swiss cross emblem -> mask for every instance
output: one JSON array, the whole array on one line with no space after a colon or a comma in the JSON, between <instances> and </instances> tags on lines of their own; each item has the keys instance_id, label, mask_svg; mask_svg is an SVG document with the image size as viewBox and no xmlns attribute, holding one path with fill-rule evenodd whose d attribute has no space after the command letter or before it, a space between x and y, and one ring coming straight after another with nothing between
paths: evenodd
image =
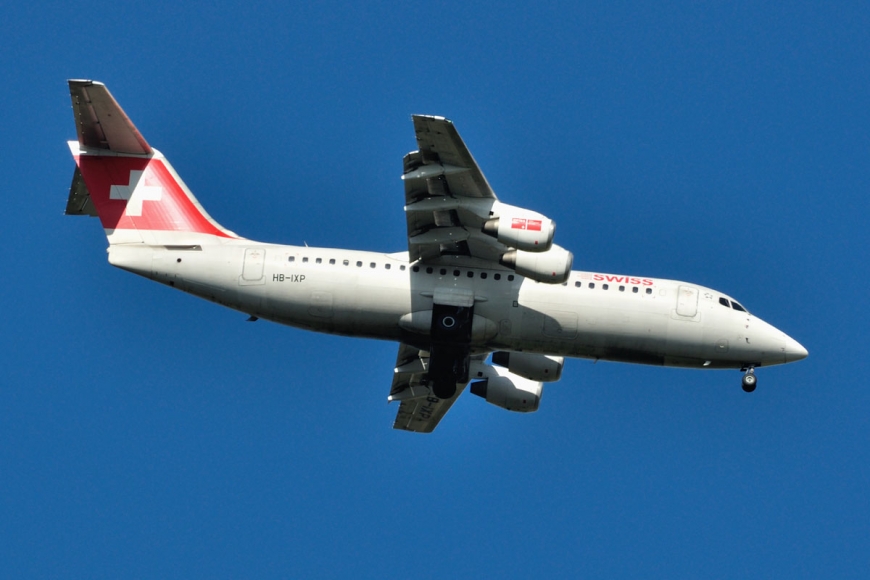
<instances>
[{"instance_id":1,"label":"swiss cross emblem","mask_svg":"<svg viewBox=\"0 0 870 580\"><path fill-rule=\"evenodd\" d=\"M520 218L512 218L511 229L517 229L533 231L542 231L542 220L536 220Z\"/></svg>"},{"instance_id":2,"label":"swiss cross emblem","mask_svg":"<svg viewBox=\"0 0 870 580\"><path fill-rule=\"evenodd\" d=\"M110 189L110 199L122 200L126 200L125 214L128 216L133 216L137 217L142 215L142 204L144 200L155 201L159 201L162 197L164 188L161 186L156 186L146 185L143 177L144 171L136 170L130 170L129 180L127 185L112 185Z\"/></svg>"}]
</instances>

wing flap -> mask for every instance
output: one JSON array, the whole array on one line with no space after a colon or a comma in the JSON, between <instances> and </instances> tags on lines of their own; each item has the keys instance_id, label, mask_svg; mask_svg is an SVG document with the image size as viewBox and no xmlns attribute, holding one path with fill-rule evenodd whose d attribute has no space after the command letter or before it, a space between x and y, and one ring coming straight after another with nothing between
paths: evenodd
<instances>
[{"instance_id":1,"label":"wing flap","mask_svg":"<svg viewBox=\"0 0 870 580\"><path fill-rule=\"evenodd\" d=\"M435 428L465 388L465 384L457 386L456 394L449 399L440 399L432 395L406 400L401 402L393 427L397 429L422 433L431 433Z\"/></svg>"},{"instance_id":2,"label":"wing flap","mask_svg":"<svg viewBox=\"0 0 870 580\"><path fill-rule=\"evenodd\" d=\"M390 394L388 400L401 402L392 428L415 432L426 433L432 432L464 390L466 384L459 384L454 395L448 399L440 399L432 394L427 382L427 374L429 353L403 343L399 347Z\"/></svg>"}]
</instances>

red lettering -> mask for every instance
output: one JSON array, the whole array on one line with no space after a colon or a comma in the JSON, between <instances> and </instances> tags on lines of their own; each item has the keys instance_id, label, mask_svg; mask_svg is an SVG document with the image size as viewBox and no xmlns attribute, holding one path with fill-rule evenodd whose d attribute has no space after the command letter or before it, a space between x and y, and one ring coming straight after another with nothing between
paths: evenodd
<instances>
[{"instance_id":1,"label":"red lettering","mask_svg":"<svg viewBox=\"0 0 870 580\"><path fill-rule=\"evenodd\" d=\"M512 222L511 227L513 229L526 229L527 220L522 218L512 218Z\"/></svg>"},{"instance_id":2,"label":"red lettering","mask_svg":"<svg viewBox=\"0 0 870 580\"><path fill-rule=\"evenodd\" d=\"M590 275L585 275L581 277L585 279L591 279L597 281L603 281L629 284L647 286L653 286L655 282L651 279L643 278L643 279L634 277L598 274Z\"/></svg>"},{"instance_id":3,"label":"red lettering","mask_svg":"<svg viewBox=\"0 0 870 580\"><path fill-rule=\"evenodd\" d=\"M542 220L528 220L527 225L527 229L531 231L542 231Z\"/></svg>"}]
</instances>

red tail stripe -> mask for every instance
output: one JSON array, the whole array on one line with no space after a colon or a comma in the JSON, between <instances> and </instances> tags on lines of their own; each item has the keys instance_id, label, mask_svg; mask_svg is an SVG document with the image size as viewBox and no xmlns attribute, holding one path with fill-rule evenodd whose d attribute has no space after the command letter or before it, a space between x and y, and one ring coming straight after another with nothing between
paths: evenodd
<instances>
[{"instance_id":1,"label":"red tail stripe","mask_svg":"<svg viewBox=\"0 0 870 580\"><path fill-rule=\"evenodd\" d=\"M162 159L152 158L81 156L76 160L104 229L129 229L196 232L230 238L203 215L168 169ZM143 172L137 186L135 178L139 174L130 172ZM138 190L130 204L130 197L134 190Z\"/></svg>"}]
</instances>

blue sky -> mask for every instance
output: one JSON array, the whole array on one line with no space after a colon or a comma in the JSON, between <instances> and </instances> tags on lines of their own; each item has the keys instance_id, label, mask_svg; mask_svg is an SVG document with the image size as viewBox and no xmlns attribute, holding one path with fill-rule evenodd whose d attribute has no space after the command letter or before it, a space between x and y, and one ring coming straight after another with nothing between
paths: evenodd
<instances>
[{"instance_id":1,"label":"blue sky","mask_svg":"<svg viewBox=\"0 0 870 580\"><path fill-rule=\"evenodd\" d=\"M870 565L870 395L867 388L868 189L870 185L870 9L862 2L798 2L763 7L756 2L321 3L249 2L55 3L38 1L0 9L0 68L5 72L2 230L6 254L0 384L0 565L7 576L32 578L351 577L864 578ZM797 364L760 370L755 394L740 391L740 375L570 360L560 383L547 386L538 413L515 415L464 395L431 437L392 431L395 408L386 405L395 345L314 334L261 322L114 269L105 260L105 238L96 220L62 216L74 164L64 142L75 137L66 78L92 78L105 82L151 144L163 151L214 218L243 236L267 241L391 251L405 250L401 156L414 147L412 112L451 117L502 201L542 212L558 220L557 242L573 251L578 269L688 280L724 291L807 346L811 357Z\"/></svg>"}]
</instances>

